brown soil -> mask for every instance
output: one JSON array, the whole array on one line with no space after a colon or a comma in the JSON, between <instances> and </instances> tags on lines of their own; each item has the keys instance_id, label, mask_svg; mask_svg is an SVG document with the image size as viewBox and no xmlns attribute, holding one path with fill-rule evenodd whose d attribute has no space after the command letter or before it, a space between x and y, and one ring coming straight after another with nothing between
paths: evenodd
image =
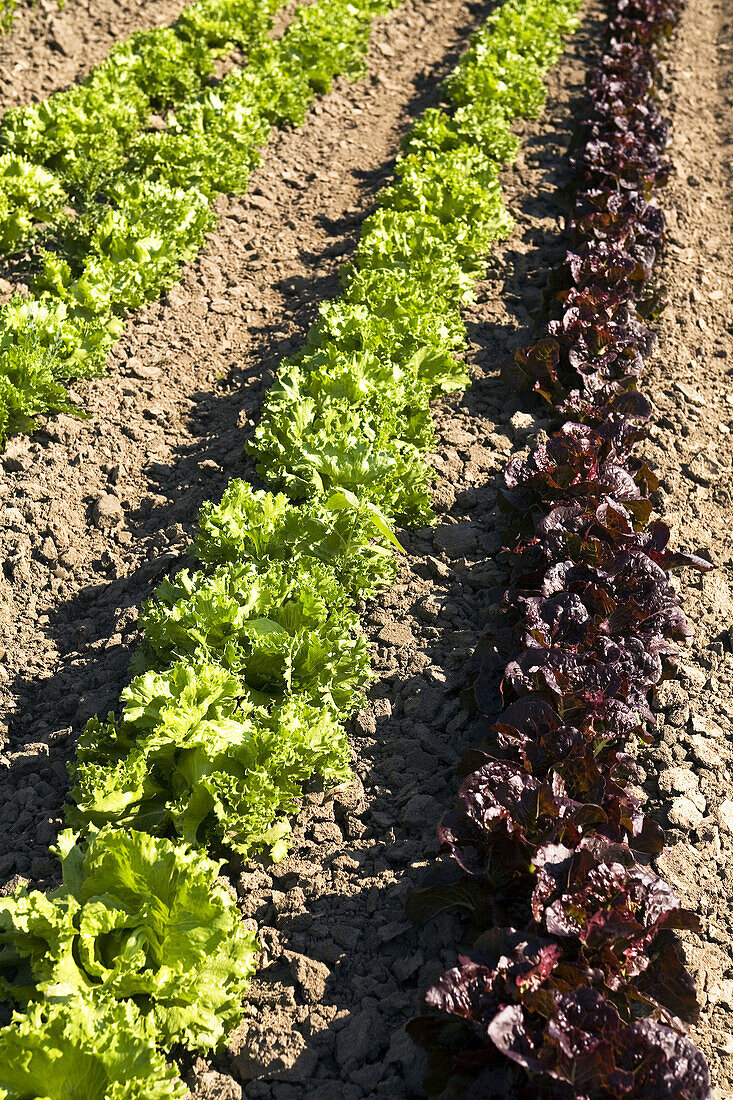
<instances>
[{"instance_id":1,"label":"brown soil","mask_svg":"<svg viewBox=\"0 0 733 1100\"><path fill-rule=\"evenodd\" d=\"M705 935L688 937L688 961L697 981L704 1013L694 1037L709 1058L721 1099L733 1097L733 818L731 719L733 715L733 667L731 579L733 575L733 250L733 82L733 4L690 0L669 54L664 103L673 120L674 179L660 198L669 223L669 244L662 276L670 301L658 324L659 348L645 385L657 409L649 454L662 479L656 505L682 547L708 547L718 568L701 579L689 573L681 578L682 605L696 631L693 645L683 656L681 684L663 685L657 701L663 737L650 765L647 788L662 824L669 824L668 846L657 867L701 916Z\"/></svg>"},{"instance_id":2,"label":"brown soil","mask_svg":"<svg viewBox=\"0 0 733 1100\"><path fill-rule=\"evenodd\" d=\"M1 875L8 887L20 874L42 884L52 881L55 866L48 856L66 786L64 763L87 716L114 706L123 685L140 602L164 573L180 567L198 504L219 494L231 476L253 476L241 450L280 357L298 346L320 300L337 292L337 273L379 188L388 182L400 134L435 97L438 79L452 64L486 9L454 0L409 2L375 30L368 80L353 87L342 84L313 111L302 130L274 139L245 199L222 202L220 224L204 254L165 301L133 319L106 378L75 386L90 420L58 417L29 439L13 440L2 458L7 473L0 487L0 544L5 549L0 676L8 741L0 783ZM500 382L499 366L528 335L550 267L563 254L561 188L570 173L565 155L599 25L594 8L551 79L544 118L523 128L523 152L504 182L517 230L496 253L476 305L468 311L475 384L467 394L435 405L438 527L403 535L408 550L397 585L363 615L378 676L351 733L356 781L335 795L310 794L295 824L294 854L277 867L228 868L246 916L260 926L265 949L245 1021L220 1059L182 1063L196 1098L283 1100L353 1100L420 1096L421 1059L401 1030L425 985L454 960L462 925L448 915L417 931L404 921L403 898L435 851L434 826L455 792L455 763L473 737L457 695L468 655L504 590L495 489L509 455L522 451L544 424L544 411ZM680 824L659 864L704 916L706 939L689 945L707 1005L699 1034L722 1088L730 1088L733 993L732 931L733 847L718 816L729 785L727 732L733 686L728 585L733 500L725 476L733 467L733 406L726 401L731 356L731 132L722 89L731 54L715 51L724 16L719 5L691 0L670 61L668 102L675 105L677 177L662 200L676 215L666 272L672 302L660 324L660 351L646 381L661 414L651 454L664 473L659 503L684 546L714 545L719 571L683 587L686 610L698 627L698 641L685 658L684 693L659 692L665 720L660 748L647 770L649 796ZM681 783L700 814L673 802Z\"/></svg>"},{"instance_id":3,"label":"brown soil","mask_svg":"<svg viewBox=\"0 0 733 1100\"><path fill-rule=\"evenodd\" d=\"M55 0L36 0L33 4L24 3L18 8L11 32L0 38L0 110L41 99L85 77L93 67L105 59L114 43L129 36L135 30L168 25L174 21L191 0L67 0L61 8Z\"/></svg>"}]
</instances>

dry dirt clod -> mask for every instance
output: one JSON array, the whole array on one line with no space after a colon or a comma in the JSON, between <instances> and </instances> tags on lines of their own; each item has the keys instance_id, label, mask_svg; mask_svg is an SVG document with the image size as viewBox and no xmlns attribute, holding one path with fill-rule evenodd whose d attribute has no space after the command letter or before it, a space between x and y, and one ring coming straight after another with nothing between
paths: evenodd
<instances>
[{"instance_id":1,"label":"dry dirt clod","mask_svg":"<svg viewBox=\"0 0 733 1100\"><path fill-rule=\"evenodd\" d=\"M116 528L124 522L124 513L119 499L113 494L105 493L98 497L93 506L93 513L95 524L102 530L110 530Z\"/></svg>"},{"instance_id":2,"label":"dry dirt clod","mask_svg":"<svg viewBox=\"0 0 733 1100\"><path fill-rule=\"evenodd\" d=\"M236 1038L231 1041L231 1049L237 1051L232 1062L233 1068L244 1083L264 1077L270 1080L301 1082L308 1080L312 1074L318 1059L317 1053L308 1048L302 1035L296 1030L265 1025L247 1020L238 1030Z\"/></svg>"},{"instance_id":3,"label":"dry dirt clod","mask_svg":"<svg viewBox=\"0 0 733 1100\"><path fill-rule=\"evenodd\" d=\"M330 972L327 966L319 961L298 953L286 951L284 955L288 962L292 976L298 984L301 993L306 1002L313 1003L319 1003L323 998L327 981L330 976Z\"/></svg>"}]
</instances>

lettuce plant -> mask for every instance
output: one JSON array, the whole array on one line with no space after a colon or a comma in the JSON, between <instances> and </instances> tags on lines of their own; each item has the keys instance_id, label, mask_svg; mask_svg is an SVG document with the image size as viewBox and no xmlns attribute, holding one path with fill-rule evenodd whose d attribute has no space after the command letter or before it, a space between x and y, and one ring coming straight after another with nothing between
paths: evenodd
<instances>
[{"instance_id":1,"label":"lettuce plant","mask_svg":"<svg viewBox=\"0 0 733 1100\"><path fill-rule=\"evenodd\" d=\"M359 619L346 607L343 590L327 567L313 561L308 569L273 562L265 572L252 565L220 565L211 573L179 573L175 580L162 582L141 618L145 639L133 662L133 669L161 668L176 660L216 662L239 679L242 698L260 705L277 703L294 694L315 706L326 705L345 714L351 713L368 676L365 641L354 633Z\"/></svg>"},{"instance_id":2,"label":"lettuce plant","mask_svg":"<svg viewBox=\"0 0 733 1100\"><path fill-rule=\"evenodd\" d=\"M290 828L285 815L296 810L304 781L316 773L333 785L347 777L349 752L344 731L329 707L316 708L296 696L269 710L248 703L248 691L239 679L217 665L180 662L162 672L148 672L138 676L124 692L121 720L91 721L79 742L76 764L71 766L74 806L69 812L69 821L78 828L111 823L159 834L176 833L193 846L227 847L245 856L257 849L270 848L274 860L284 857Z\"/></svg>"},{"instance_id":3,"label":"lettuce plant","mask_svg":"<svg viewBox=\"0 0 733 1100\"><path fill-rule=\"evenodd\" d=\"M14 252L19 244L28 239L32 228L35 224L49 221L55 218L66 200L66 196L57 178L42 167L10 154L2 154L0 159L0 250L4 253Z\"/></svg>"},{"instance_id":4,"label":"lettuce plant","mask_svg":"<svg viewBox=\"0 0 733 1100\"><path fill-rule=\"evenodd\" d=\"M59 408L52 386L36 382L37 364L44 358L54 383L101 372L126 312L156 298L175 281L181 266L197 253L212 219L211 202L219 193L243 193L272 127L299 124L313 99L327 90L339 72L352 79L363 73L371 21L400 0L327 0L303 6L278 42L268 37L277 0L199 0L173 26L132 34L84 83L38 104L8 111L0 123L0 206L14 207L5 230L7 249L21 248L34 234L51 248L39 249L39 270L30 287L40 320L21 342L15 307L0 308L0 341L16 345L20 369L0 358L0 434L33 426L34 416ZM231 70L214 88L206 85L217 57L235 47L248 50L248 65ZM62 309L68 338L63 349L56 346L54 331L43 328L41 317L53 318ZM145 126L153 112L168 112L162 128ZM42 234L43 218L52 221ZM380 456L381 467L393 460Z\"/></svg>"},{"instance_id":5,"label":"lettuce plant","mask_svg":"<svg viewBox=\"0 0 733 1100\"><path fill-rule=\"evenodd\" d=\"M85 1100L182 1100L189 1092L156 1048L153 1029L130 1001L94 1000L71 998L65 1001L48 1001L29 1005L25 1013L15 1015L10 1025L0 1029L0 1100L67 1100L71 1096L83 1096Z\"/></svg>"},{"instance_id":6,"label":"lettuce plant","mask_svg":"<svg viewBox=\"0 0 733 1100\"><path fill-rule=\"evenodd\" d=\"M237 907L223 886L216 881L219 865L191 848L139 832L107 829L91 833L87 844L81 848L70 829L60 834L56 851L62 863L63 885L49 895L21 888L13 897L0 899L0 973L5 991L22 1003L42 996L54 1002L113 999L130 1003L153 1022L158 1043L167 1047L179 1042L196 1049L209 1050L238 1022L242 996L259 948L253 933L244 932Z\"/></svg>"},{"instance_id":7,"label":"lettuce plant","mask_svg":"<svg viewBox=\"0 0 733 1100\"><path fill-rule=\"evenodd\" d=\"M348 497L345 493L333 494L325 500L314 499L297 506L292 504L286 495L255 490L246 482L234 478L219 503L205 502L198 517L199 528L193 550L204 566L210 568L226 563L259 563L262 569L275 562L290 562L307 570L312 561L329 567L343 592L352 600L369 598L390 584L396 573L395 558L380 539L385 522L371 502Z\"/></svg>"}]
</instances>

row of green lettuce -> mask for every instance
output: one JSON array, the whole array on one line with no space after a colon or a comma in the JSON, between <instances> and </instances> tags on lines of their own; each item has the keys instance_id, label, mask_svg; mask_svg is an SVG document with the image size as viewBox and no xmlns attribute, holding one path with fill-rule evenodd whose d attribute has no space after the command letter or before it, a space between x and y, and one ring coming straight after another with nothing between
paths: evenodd
<instances>
[{"instance_id":1,"label":"row of green lettuce","mask_svg":"<svg viewBox=\"0 0 733 1100\"><path fill-rule=\"evenodd\" d=\"M271 28L277 0L196 0L172 26L141 30L114 46L108 58L83 81L40 102L8 110L0 122L0 201L2 208L0 247L6 254L32 241L35 227L40 221L46 234L71 216L67 208L78 207L77 214L94 202L98 192L123 169L133 143L147 129L153 114L181 108L204 92L219 60L235 49L247 51L261 47Z\"/></svg>"},{"instance_id":2,"label":"row of green lettuce","mask_svg":"<svg viewBox=\"0 0 733 1100\"><path fill-rule=\"evenodd\" d=\"M91 721L79 744L66 830L55 849L63 864L63 886L50 894L22 890L0 902L0 974L5 994L25 1008L0 1033L0 1099L15 1100L82 1095L90 1100L179 1096L186 1092L157 1050L179 1043L203 1051L219 1046L240 1017L242 996L258 950L209 855L286 855L291 815L308 778L337 783L349 774L344 721L357 707L369 675L368 654L353 607L390 583L396 571L393 526L431 521L425 450L433 447L429 400L435 393L465 386L463 304L470 301L491 244L511 227L498 182L499 167L517 153L510 121L539 113L544 98L543 75L562 50L562 34L574 28L578 0L509 0L488 18L444 88L451 110L428 110L404 141L395 185L382 192L376 213L367 220L341 296L323 306L302 352L283 363L251 448L273 493L233 480L220 503L203 506L194 550L201 567L163 582L142 615L143 636L118 718Z\"/></svg>"},{"instance_id":3,"label":"row of green lettuce","mask_svg":"<svg viewBox=\"0 0 733 1100\"><path fill-rule=\"evenodd\" d=\"M243 194L272 128L300 124L315 97L329 89L336 74L354 78L364 73L371 21L399 4L402 0L325 0L302 7L279 41L268 36L279 0L198 0L170 27L138 32L116 47L83 83L40 103L9 110L0 122L0 249L16 274L26 273L29 295L17 294L0 308L0 443L8 432L31 429L38 414L73 409L66 390L69 380L102 372L109 350L123 332L126 314L157 298L179 278L181 266L196 257L215 221L211 202L220 193ZM221 80L211 81L216 60L236 49L247 52L247 64L231 67Z\"/></svg>"}]
</instances>

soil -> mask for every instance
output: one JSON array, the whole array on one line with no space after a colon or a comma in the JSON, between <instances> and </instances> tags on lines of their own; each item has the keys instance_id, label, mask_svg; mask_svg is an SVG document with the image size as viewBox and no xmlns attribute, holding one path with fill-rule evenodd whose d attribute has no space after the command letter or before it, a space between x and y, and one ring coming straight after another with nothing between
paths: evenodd
<instances>
[{"instance_id":1,"label":"soil","mask_svg":"<svg viewBox=\"0 0 733 1100\"><path fill-rule=\"evenodd\" d=\"M368 78L353 87L340 82L298 131L275 136L245 198L223 200L207 249L165 300L132 318L106 378L74 386L89 420L58 416L29 438L14 438L2 457L0 544L4 550L0 716L8 740L0 764L0 878L8 891L21 875L40 887L54 883L55 862L48 857L66 789L65 764L87 716L115 707L136 638L137 608L162 576L181 567L198 505L219 495L231 476L254 477L242 448L281 357L299 346L320 300L338 292L338 272L379 189L389 182L400 135L438 95L437 86L487 11L482 4L410 1L375 27ZM260 927L264 951L243 1024L218 1059L180 1062L197 1100L353 1100L421 1096L421 1056L402 1029L418 1006L419 992L455 959L462 924L449 915L416 930L404 918L403 900L435 853L434 826L455 795L455 762L475 738L458 697L469 652L495 611L505 580L495 491L508 457L524 450L546 423L544 410L500 381L499 367L530 334L550 268L564 254L562 188L571 174L566 156L601 18L593 5L550 80L547 107L539 122L521 125L521 158L503 177L507 202L518 223L510 240L496 249L476 303L468 310L473 388L435 404L437 527L400 534L407 551L396 586L363 612L377 676L351 731L355 780L338 792L308 794L294 827L293 855L274 868L257 861L226 869L246 916ZM645 384L660 411L649 452L664 476L658 506L687 548L713 544L720 568L701 582L683 577L684 604L698 631L679 683L659 690L662 737L647 769L647 795L673 828L659 868L704 916L705 938L689 937L688 951L706 1005L696 1039L707 1050L723 1097L731 1087L733 805L726 817L730 743L726 737L733 685L727 570L733 565L733 500L726 476L733 467L733 405L725 400L732 356L731 143L729 86L731 28L719 4L691 0L667 64L666 107L674 108L676 178L661 199L675 221L664 276L672 302L659 323L660 347ZM37 94L31 74L19 97Z\"/></svg>"},{"instance_id":2,"label":"soil","mask_svg":"<svg viewBox=\"0 0 733 1100\"><path fill-rule=\"evenodd\" d=\"M648 766L648 790L659 821L668 826L668 846L657 867L702 919L704 934L685 938L688 963L695 976L704 1011L693 1037L707 1054L720 1097L733 1098L733 792L731 788L733 695L732 594L733 552L733 233L733 4L689 0L669 54L663 100L673 122L673 181L660 197L670 227L667 255L660 274L670 302L657 324L659 347L644 386L657 408L648 454L662 479L656 504L679 546L708 548L718 568L701 578L688 572L681 576L682 605L696 632L691 648L682 655L681 681L662 685L657 700L662 738Z\"/></svg>"},{"instance_id":3,"label":"soil","mask_svg":"<svg viewBox=\"0 0 733 1100\"><path fill-rule=\"evenodd\" d=\"M25 2L18 7L10 34L0 37L0 106L2 110L42 99L84 78L94 66L104 60L116 42L129 36L135 30L168 25L174 21L191 0L68 0L61 6L54 0L34 0L33 4Z\"/></svg>"}]
</instances>

